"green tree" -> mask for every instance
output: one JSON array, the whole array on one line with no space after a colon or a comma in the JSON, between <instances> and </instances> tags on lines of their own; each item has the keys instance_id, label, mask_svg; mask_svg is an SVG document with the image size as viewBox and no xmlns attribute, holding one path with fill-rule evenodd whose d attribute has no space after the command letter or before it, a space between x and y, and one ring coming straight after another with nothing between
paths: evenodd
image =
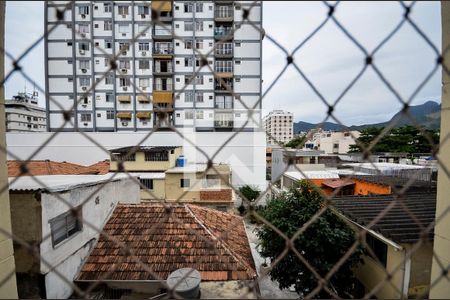
<instances>
[{"instance_id":1,"label":"green tree","mask_svg":"<svg viewBox=\"0 0 450 300\"><path fill-rule=\"evenodd\" d=\"M299 136L295 137L283 146L286 146L284 147L296 148L303 145L304 142L306 137L303 135L304 136Z\"/></svg>"},{"instance_id":2,"label":"green tree","mask_svg":"<svg viewBox=\"0 0 450 300\"><path fill-rule=\"evenodd\" d=\"M320 276L324 277L344 255L355 241L355 234L342 220L328 209L300 235L294 242L294 246L305 258ZM270 200L265 208L259 212L263 217L290 238L307 222L318 212L323 205L323 200L319 193L313 189L309 183L302 181L288 191ZM293 251L289 250L288 254L277 264L273 268L269 274L271 279L279 282L280 288L287 288L294 285L297 293L306 295L317 287L318 281L314 275L300 260ZM327 286L341 297L351 298L356 282L351 268L361 261L362 248L358 247L330 279ZM268 226L264 225L257 229L261 255L273 261L283 252L286 246L286 241ZM331 296L323 289L315 296L321 298L328 298Z\"/></svg>"},{"instance_id":3,"label":"green tree","mask_svg":"<svg viewBox=\"0 0 450 300\"><path fill-rule=\"evenodd\" d=\"M251 202L255 200L259 197L260 193L260 191L257 187L253 187L249 185L244 185L239 188L239 190L247 200L251 201Z\"/></svg>"}]
</instances>

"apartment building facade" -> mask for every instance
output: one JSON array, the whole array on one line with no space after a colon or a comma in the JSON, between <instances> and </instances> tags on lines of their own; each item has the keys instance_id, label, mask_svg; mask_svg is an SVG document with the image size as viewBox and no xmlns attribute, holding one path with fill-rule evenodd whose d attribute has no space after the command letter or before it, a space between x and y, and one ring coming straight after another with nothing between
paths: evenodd
<instances>
[{"instance_id":1,"label":"apartment building facade","mask_svg":"<svg viewBox=\"0 0 450 300\"><path fill-rule=\"evenodd\" d=\"M19 93L10 100L5 100L5 117L6 131L21 132L43 132L47 131L46 113L44 108L39 107L37 104L37 98L35 97L35 93L31 94L23 93Z\"/></svg>"},{"instance_id":2,"label":"apartment building facade","mask_svg":"<svg viewBox=\"0 0 450 300\"><path fill-rule=\"evenodd\" d=\"M273 145L279 143L286 143L293 139L293 113L280 110L274 110L264 117L263 122L264 128L267 135L266 140L268 145Z\"/></svg>"},{"instance_id":3,"label":"apartment building facade","mask_svg":"<svg viewBox=\"0 0 450 300\"><path fill-rule=\"evenodd\" d=\"M196 131L234 131L242 127L247 131L255 131L260 118L261 74L261 47L262 33L244 20L244 14L256 27L261 27L262 3L249 1L53 1L45 3L46 35L45 47L48 127L51 132L62 126L64 131L149 131L156 127L160 129L171 126L192 128ZM72 108L72 114L63 114ZM248 120L250 115L257 123Z\"/></svg>"}]
</instances>

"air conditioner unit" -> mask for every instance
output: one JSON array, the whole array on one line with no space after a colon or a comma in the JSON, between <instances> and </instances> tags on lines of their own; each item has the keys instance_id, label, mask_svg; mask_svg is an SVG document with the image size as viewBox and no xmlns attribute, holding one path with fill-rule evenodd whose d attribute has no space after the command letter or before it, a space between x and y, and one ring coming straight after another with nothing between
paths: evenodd
<instances>
[{"instance_id":1,"label":"air conditioner unit","mask_svg":"<svg viewBox=\"0 0 450 300\"><path fill-rule=\"evenodd\" d=\"M80 48L79 52L81 55L85 55L85 50L81 49Z\"/></svg>"},{"instance_id":2,"label":"air conditioner unit","mask_svg":"<svg viewBox=\"0 0 450 300\"><path fill-rule=\"evenodd\" d=\"M145 14L141 14L141 18L146 18L146 15Z\"/></svg>"},{"instance_id":3,"label":"air conditioner unit","mask_svg":"<svg viewBox=\"0 0 450 300\"><path fill-rule=\"evenodd\" d=\"M87 89L87 87L85 86L83 86L81 87L83 91L86 91Z\"/></svg>"},{"instance_id":4,"label":"air conditioner unit","mask_svg":"<svg viewBox=\"0 0 450 300\"><path fill-rule=\"evenodd\" d=\"M86 15L85 14L81 14L81 18L85 19L86 17Z\"/></svg>"},{"instance_id":5,"label":"air conditioner unit","mask_svg":"<svg viewBox=\"0 0 450 300\"><path fill-rule=\"evenodd\" d=\"M80 33L80 36L83 38L87 37L86 36L86 34L84 33Z\"/></svg>"},{"instance_id":6,"label":"air conditioner unit","mask_svg":"<svg viewBox=\"0 0 450 300\"><path fill-rule=\"evenodd\" d=\"M145 87L141 87L142 90L146 90L148 88L144 86Z\"/></svg>"},{"instance_id":7,"label":"air conditioner unit","mask_svg":"<svg viewBox=\"0 0 450 300\"><path fill-rule=\"evenodd\" d=\"M124 126L128 126L128 122L122 122L123 127Z\"/></svg>"},{"instance_id":8,"label":"air conditioner unit","mask_svg":"<svg viewBox=\"0 0 450 300\"><path fill-rule=\"evenodd\" d=\"M122 18L126 18L126 15L124 14L123 13Z\"/></svg>"},{"instance_id":9,"label":"air conditioner unit","mask_svg":"<svg viewBox=\"0 0 450 300\"><path fill-rule=\"evenodd\" d=\"M142 56L146 56L147 53L144 51L142 52Z\"/></svg>"},{"instance_id":10,"label":"air conditioner unit","mask_svg":"<svg viewBox=\"0 0 450 300\"><path fill-rule=\"evenodd\" d=\"M82 107L87 107L87 104L82 104Z\"/></svg>"},{"instance_id":11,"label":"air conditioner unit","mask_svg":"<svg viewBox=\"0 0 450 300\"><path fill-rule=\"evenodd\" d=\"M83 72L84 73L88 72L87 71L87 69L84 68L80 70Z\"/></svg>"},{"instance_id":12,"label":"air conditioner unit","mask_svg":"<svg viewBox=\"0 0 450 300\"><path fill-rule=\"evenodd\" d=\"M124 91L127 91L127 87L125 85L123 88Z\"/></svg>"},{"instance_id":13,"label":"air conditioner unit","mask_svg":"<svg viewBox=\"0 0 450 300\"><path fill-rule=\"evenodd\" d=\"M121 68L122 73L127 73L127 69L123 68L122 70Z\"/></svg>"},{"instance_id":14,"label":"air conditioner unit","mask_svg":"<svg viewBox=\"0 0 450 300\"><path fill-rule=\"evenodd\" d=\"M89 124L87 123L83 123L84 126L87 126Z\"/></svg>"},{"instance_id":15,"label":"air conditioner unit","mask_svg":"<svg viewBox=\"0 0 450 300\"><path fill-rule=\"evenodd\" d=\"M144 125L147 125L149 123L146 121L142 121L143 126Z\"/></svg>"}]
</instances>

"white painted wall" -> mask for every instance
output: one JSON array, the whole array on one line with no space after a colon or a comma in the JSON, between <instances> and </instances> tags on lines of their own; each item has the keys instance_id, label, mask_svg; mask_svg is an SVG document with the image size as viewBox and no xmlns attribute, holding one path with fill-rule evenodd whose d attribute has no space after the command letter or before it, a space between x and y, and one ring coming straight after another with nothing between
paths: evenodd
<instances>
[{"instance_id":1,"label":"white painted wall","mask_svg":"<svg viewBox=\"0 0 450 300\"><path fill-rule=\"evenodd\" d=\"M266 145L264 132L240 132L215 156L214 163L230 163L232 170L232 184L236 186L251 184L265 188L266 184L265 176L266 162ZM136 145L139 141L145 140L141 145L168 146L183 146L185 156L192 162L206 162L207 158L193 146L176 133L170 132L155 132L148 136L150 132L127 132L105 133L98 132L85 134L107 149L112 149L125 146ZM78 132L71 133L59 133L47 146L37 153L34 159L49 159L57 161L68 161L83 164L91 164L109 158L109 155L95 145ZM8 152L12 153L22 159L26 159L50 137L52 133L29 134L23 133L7 133ZM218 151L220 147L235 132L193 132L192 130L180 128L184 136L189 139L209 156L213 156Z\"/></svg>"},{"instance_id":2,"label":"white painted wall","mask_svg":"<svg viewBox=\"0 0 450 300\"><path fill-rule=\"evenodd\" d=\"M83 229L68 239L53 247L51 238L44 238L50 235L51 231L49 220L54 218L68 211L70 208L55 195L43 193L41 198L42 212L42 231L43 241L40 246L40 257L63 274L58 275L41 261L41 273L46 274L45 279L47 298L54 299L67 298L72 294L73 290L60 277L63 275L68 281L72 282L79 271L90 250L94 245L99 236L99 234L118 202L139 203L139 185L131 179L123 179L116 181L110 182L103 185L96 185L78 188L57 194L74 207L76 207L80 205L93 194L91 198L83 204L82 212L83 220ZM98 204L94 203L97 196L99 200Z\"/></svg>"}]
</instances>

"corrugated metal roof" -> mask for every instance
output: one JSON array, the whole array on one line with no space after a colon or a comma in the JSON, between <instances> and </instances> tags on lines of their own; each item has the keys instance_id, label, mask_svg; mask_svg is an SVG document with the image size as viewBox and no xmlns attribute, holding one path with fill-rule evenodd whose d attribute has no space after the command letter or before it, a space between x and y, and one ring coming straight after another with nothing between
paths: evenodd
<instances>
[{"instance_id":1,"label":"corrugated metal roof","mask_svg":"<svg viewBox=\"0 0 450 300\"><path fill-rule=\"evenodd\" d=\"M347 163L341 165L345 166L356 167L370 169L377 169L382 172L383 170L387 170L408 169L424 169L427 167L415 165L400 164L392 163Z\"/></svg>"},{"instance_id":2,"label":"corrugated metal roof","mask_svg":"<svg viewBox=\"0 0 450 300\"><path fill-rule=\"evenodd\" d=\"M182 146L139 146L137 147L132 146L126 147L125 147L108 150L112 153L128 153L133 150L133 153L138 152L155 152L168 151L173 150L177 148L179 148Z\"/></svg>"},{"instance_id":3,"label":"corrugated metal roof","mask_svg":"<svg viewBox=\"0 0 450 300\"><path fill-rule=\"evenodd\" d=\"M327 171L303 171L303 174L298 171L289 171L284 173L284 175L291 178L295 180L310 179L339 179L339 175L335 173Z\"/></svg>"},{"instance_id":4,"label":"corrugated metal roof","mask_svg":"<svg viewBox=\"0 0 450 300\"><path fill-rule=\"evenodd\" d=\"M51 192L57 192L69 190L84 186L90 186L110 181L114 181L129 178L129 175L122 173L109 173L102 175L54 175L32 176L25 176L10 178L8 179L10 184L8 189L11 191L34 191L41 190Z\"/></svg>"}]
</instances>

